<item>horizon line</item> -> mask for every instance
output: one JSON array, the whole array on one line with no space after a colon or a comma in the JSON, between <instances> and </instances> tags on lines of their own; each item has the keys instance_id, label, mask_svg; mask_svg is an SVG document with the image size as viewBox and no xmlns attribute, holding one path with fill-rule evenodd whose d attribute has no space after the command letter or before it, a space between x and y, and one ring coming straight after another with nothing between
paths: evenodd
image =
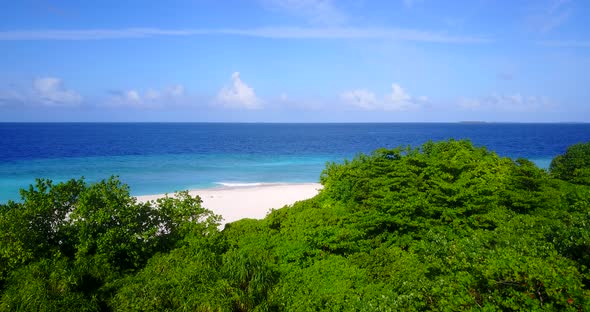
<instances>
[{"instance_id":1,"label":"horizon line","mask_svg":"<svg viewBox=\"0 0 590 312\"><path fill-rule=\"evenodd\" d=\"M590 121L322 121L318 122L310 121L290 121L286 122L264 121L0 121L0 124L57 124L61 123L66 124L68 123L73 124L126 124L187 124L457 124L474 125L497 124L590 124Z\"/></svg>"}]
</instances>

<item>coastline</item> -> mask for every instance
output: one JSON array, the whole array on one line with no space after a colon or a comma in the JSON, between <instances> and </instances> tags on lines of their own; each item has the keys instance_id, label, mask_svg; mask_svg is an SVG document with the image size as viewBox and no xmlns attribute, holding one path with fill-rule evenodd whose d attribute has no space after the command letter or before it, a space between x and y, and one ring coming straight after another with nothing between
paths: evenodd
<instances>
[{"instance_id":1,"label":"coastline","mask_svg":"<svg viewBox=\"0 0 590 312\"><path fill-rule=\"evenodd\" d=\"M203 202L202 206L223 217L221 226L245 218L261 219L265 217L270 210L284 207L286 205L291 205L296 202L314 197L323 186L318 183L252 183L254 184L234 185L226 185L214 188L202 189L195 189L188 191L191 196L200 196ZM144 202L164 197L166 194L155 194L136 196L139 202ZM170 196L174 194L168 194Z\"/></svg>"}]
</instances>

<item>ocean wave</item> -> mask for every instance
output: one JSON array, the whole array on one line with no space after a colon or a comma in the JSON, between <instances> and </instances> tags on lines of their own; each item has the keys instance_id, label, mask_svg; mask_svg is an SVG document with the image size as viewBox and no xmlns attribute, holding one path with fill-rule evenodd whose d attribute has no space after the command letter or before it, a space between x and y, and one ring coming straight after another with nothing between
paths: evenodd
<instances>
[{"instance_id":1,"label":"ocean wave","mask_svg":"<svg viewBox=\"0 0 590 312\"><path fill-rule=\"evenodd\" d=\"M227 187L252 187L256 186L273 185L282 184L280 183L273 183L253 182L249 183L243 182L215 182L215 184Z\"/></svg>"}]
</instances>

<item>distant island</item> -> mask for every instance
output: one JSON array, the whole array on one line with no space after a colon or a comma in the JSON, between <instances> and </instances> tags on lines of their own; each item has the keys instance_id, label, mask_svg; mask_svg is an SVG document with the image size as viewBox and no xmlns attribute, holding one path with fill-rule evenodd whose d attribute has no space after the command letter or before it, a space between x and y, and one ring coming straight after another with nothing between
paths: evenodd
<instances>
[{"instance_id":1,"label":"distant island","mask_svg":"<svg viewBox=\"0 0 590 312\"><path fill-rule=\"evenodd\" d=\"M485 124L489 122L484 121L459 121L459 123L466 124Z\"/></svg>"}]
</instances>

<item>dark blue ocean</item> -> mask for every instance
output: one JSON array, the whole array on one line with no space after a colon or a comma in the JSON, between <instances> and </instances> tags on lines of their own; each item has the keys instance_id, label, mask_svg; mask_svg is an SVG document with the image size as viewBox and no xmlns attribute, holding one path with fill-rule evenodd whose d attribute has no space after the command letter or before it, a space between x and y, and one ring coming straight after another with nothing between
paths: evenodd
<instances>
[{"instance_id":1,"label":"dark blue ocean","mask_svg":"<svg viewBox=\"0 0 590 312\"><path fill-rule=\"evenodd\" d=\"M553 157L564 152L569 145L590 140L590 124L474 124L452 123L326 124L172 123L0 123L0 202L19 199L18 190L32 183L39 177L62 181L83 176L89 181L95 181L117 175L130 186L134 195L163 193L186 189L203 188L234 184L280 182L317 182L326 162L348 159L361 152L368 153L379 147L417 146L429 140L470 139L476 146L485 146L503 156L528 158L541 167L547 168Z\"/></svg>"}]
</instances>

